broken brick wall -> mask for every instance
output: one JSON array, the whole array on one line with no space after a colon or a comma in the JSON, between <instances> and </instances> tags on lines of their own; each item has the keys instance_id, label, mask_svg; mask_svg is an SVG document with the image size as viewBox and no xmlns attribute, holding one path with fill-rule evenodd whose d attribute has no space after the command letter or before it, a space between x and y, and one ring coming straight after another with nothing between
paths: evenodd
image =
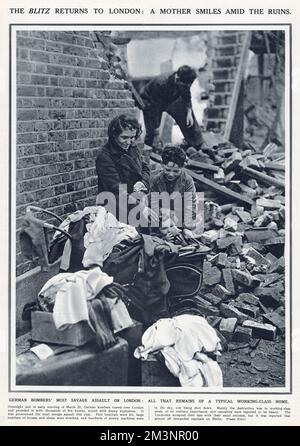
<instances>
[{"instance_id":1,"label":"broken brick wall","mask_svg":"<svg viewBox=\"0 0 300 446\"><path fill-rule=\"evenodd\" d=\"M126 112L135 113L133 98L124 81L117 76L113 66L115 46L111 42L110 32L58 31L17 31L17 120L16 211L17 235L16 258L18 275L29 270L38 263L26 260L21 253L18 241L18 236L25 211L27 205L35 205L52 211L63 218L75 210L75 206L80 209L90 205L94 205L97 192L97 179L95 173L95 160L98 149L105 143L108 123L115 115Z\"/></svg>"}]
</instances>

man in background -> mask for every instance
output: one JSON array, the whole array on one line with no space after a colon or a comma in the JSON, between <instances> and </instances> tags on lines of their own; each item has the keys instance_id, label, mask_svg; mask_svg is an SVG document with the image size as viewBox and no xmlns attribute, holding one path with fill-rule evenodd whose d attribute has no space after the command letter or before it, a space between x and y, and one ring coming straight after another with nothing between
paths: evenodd
<instances>
[{"instance_id":1,"label":"man in background","mask_svg":"<svg viewBox=\"0 0 300 446\"><path fill-rule=\"evenodd\" d=\"M144 107L143 112L146 131L145 144L159 150L162 146L159 137L159 130L162 114L165 110L173 118L180 128L183 135L188 146L192 146L199 149L202 143L202 134L199 126L195 118L192 108L190 88L197 76L195 70L187 65L183 65L175 72L171 74L163 74L156 77L146 84L142 90L141 97L144 103Z\"/></svg>"}]
</instances>

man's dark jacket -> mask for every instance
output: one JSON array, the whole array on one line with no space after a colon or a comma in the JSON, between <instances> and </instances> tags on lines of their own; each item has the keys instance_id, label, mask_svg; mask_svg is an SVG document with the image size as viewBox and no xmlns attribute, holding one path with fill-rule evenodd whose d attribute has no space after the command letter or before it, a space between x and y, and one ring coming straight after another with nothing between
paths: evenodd
<instances>
[{"instance_id":1,"label":"man's dark jacket","mask_svg":"<svg viewBox=\"0 0 300 446\"><path fill-rule=\"evenodd\" d=\"M142 90L141 96L145 104L146 108L153 106L157 107L161 110L165 110L180 97L182 99L182 103L186 109L192 107L191 101L191 97L190 86L181 82L175 83L175 73L170 75L166 74L162 74L154 78L147 83Z\"/></svg>"},{"instance_id":2,"label":"man's dark jacket","mask_svg":"<svg viewBox=\"0 0 300 446\"><path fill-rule=\"evenodd\" d=\"M113 143L109 141L100 151L96 160L96 169L98 177L98 192L108 191L118 195L119 189L119 184L127 184L127 189L128 193L132 193L134 184L138 181L142 181L149 191L150 171L148 164L143 161L141 153L139 149L136 145L132 145L126 152Z\"/></svg>"}]
</instances>

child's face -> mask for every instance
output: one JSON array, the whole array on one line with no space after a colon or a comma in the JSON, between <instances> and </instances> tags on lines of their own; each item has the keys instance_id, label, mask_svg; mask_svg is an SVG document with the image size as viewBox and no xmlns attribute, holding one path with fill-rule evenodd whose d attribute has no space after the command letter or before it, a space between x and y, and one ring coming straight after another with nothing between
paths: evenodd
<instances>
[{"instance_id":1,"label":"child's face","mask_svg":"<svg viewBox=\"0 0 300 446\"><path fill-rule=\"evenodd\" d=\"M175 163L170 161L166 164L163 165L163 169L165 178L168 182L172 182L176 180L180 175L182 171L182 167L179 166Z\"/></svg>"}]
</instances>

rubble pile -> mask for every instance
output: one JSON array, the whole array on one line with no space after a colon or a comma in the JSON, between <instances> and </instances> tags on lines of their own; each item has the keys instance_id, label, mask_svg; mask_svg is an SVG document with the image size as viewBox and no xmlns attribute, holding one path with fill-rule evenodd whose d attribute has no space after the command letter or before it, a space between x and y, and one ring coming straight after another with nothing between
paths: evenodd
<instances>
[{"instance_id":1,"label":"rubble pile","mask_svg":"<svg viewBox=\"0 0 300 446\"><path fill-rule=\"evenodd\" d=\"M197 313L205 316L211 325L219 331L229 344L240 343L256 347L258 339L274 341L278 335L283 337L285 328L284 273L285 266L284 255L285 232L284 155L281 149L272 142L260 151L247 142L242 149L235 147L218 134L209 132L204 134L204 145L198 151L191 147L187 149L187 172L193 177L198 191L204 191L205 199L205 225L200 241L212 250L205 257L203 263L203 282L200 291L194 300ZM160 156L152 153L151 158L156 164L161 162Z\"/></svg>"},{"instance_id":2,"label":"rubble pile","mask_svg":"<svg viewBox=\"0 0 300 446\"><path fill-rule=\"evenodd\" d=\"M205 184L202 177L209 181L208 188L213 183L217 202L205 203L205 229L200 238L201 242L212 249L203 261L203 283L197 301L197 307L213 326L226 338L227 342L248 343L255 339L274 341L277 335L284 335L285 320L284 283L285 202L284 191L284 177L278 174L284 173L284 161L275 144L270 144L263 150L257 151L250 145L242 151L223 141L216 144L217 135L213 135L211 147L206 150L206 158L210 158L212 164L194 161L203 156L204 151L196 156L192 153L188 164L190 173L198 184ZM219 204L225 196L235 198L231 193L235 193L236 203ZM202 175L194 174L198 163L203 165ZM207 167L218 167L215 173Z\"/></svg>"}]
</instances>

